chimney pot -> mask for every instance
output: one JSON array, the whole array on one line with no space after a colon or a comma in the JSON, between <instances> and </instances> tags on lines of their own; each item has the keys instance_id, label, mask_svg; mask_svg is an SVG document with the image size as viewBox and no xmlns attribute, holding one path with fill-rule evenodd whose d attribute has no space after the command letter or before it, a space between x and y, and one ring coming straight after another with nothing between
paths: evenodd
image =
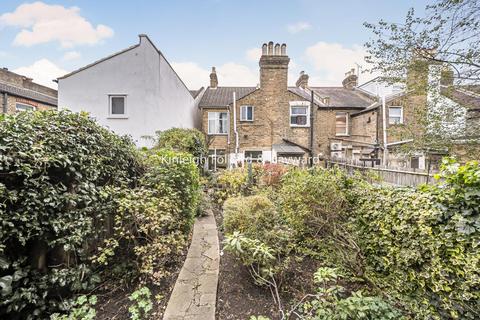
<instances>
[{"instance_id":1,"label":"chimney pot","mask_svg":"<svg viewBox=\"0 0 480 320\"><path fill-rule=\"evenodd\" d=\"M262 46L262 55L267 55L268 53L268 47L266 43L265 42Z\"/></svg>"},{"instance_id":2,"label":"chimney pot","mask_svg":"<svg viewBox=\"0 0 480 320\"><path fill-rule=\"evenodd\" d=\"M286 45L285 43L281 45L281 55L284 56L286 55Z\"/></svg>"},{"instance_id":3,"label":"chimney pot","mask_svg":"<svg viewBox=\"0 0 480 320\"><path fill-rule=\"evenodd\" d=\"M280 44L277 43L275 46L274 51L274 55L280 55Z\"/></svg>"},{"instance_id":4,"label":"chimney pot","mask_svg":"<svg viewBox=\"0 0 480 320\"><path fill-rule=\"evenodd\" d=\"M270 41L268 45L268 55L273 55L273 49L274 51L273 47L274 43L273 45L273 41Z\"/></svg>"},{"instance_id":5,"label":"chimney pot","mask_svg":"<svg viewBox=\"0 0 480 320\"><path fill-rule=\"evenodd\" d=\"M214 67L212 67L212 70L210 76L210 87L213 88L217 88L218 86L218 80L216 72L216 68Z\"/></svg>"}]
</instances>

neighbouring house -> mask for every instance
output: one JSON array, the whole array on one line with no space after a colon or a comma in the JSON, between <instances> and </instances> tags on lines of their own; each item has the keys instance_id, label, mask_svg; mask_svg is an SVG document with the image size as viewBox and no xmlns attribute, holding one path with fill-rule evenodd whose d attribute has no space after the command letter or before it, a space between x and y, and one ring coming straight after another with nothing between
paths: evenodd
<instances>
[{"instance_id":1,"label":"neighbouring house","mask_svg":"<svg viewBox=\"0 0 480 320\"><path fill-rule=\"evenodd\" d=\"M289 58L286 52L286 45L275 44L271 42L262 46L262 55L259 62L260 68L260 84L256 87L225 87L219 86L217 75L214 67L210 76L210 86L206 88L199 105L202 112L202 128L206 135L209 146L210 160L209 167L214 169L220 167L234 166L248 159L269 162L285 161L292 162L299 162L311 156L325 158L338 151L337 146L339 141L353 139L351 128L350 114L367 109L377 101L372 96L356 89L358 77L350 71L340 87L308 87L308 74L302 73L295 86L288 86L287 81ZM347 148L341 146L340 150Z\"/></svg>"},{"instance_id":2,"label":"neighbouring house","mask_svg":"<svg viewBox=\"0 0 480 320\"><path fill-rule=\"evenodd\" d=\"M441 108L441 113L454 113L452 117L441 122L445 132L457 137L469 132L468 138L479 134L474 125L480 121L479 100L469 88L458 89L447 81L448 77L440 77L441 70L431 67L424 69L422 73L408 73L406 84L393 83L377 78L360 85L354 69L346 73L341 87L317 87L308 85L309 76L302 71L295 86L288 86L288 65L290 60L286 52L286 45L269 43L262 46L262 55L259 62L260 70L259 86L253 87L221 87L214 66L210 75L210 86L202 91L198 105L201 111L201 127L206 135L209 148L209 168L214 169L239 165L248 160L267 162L283 162L304 163L310 155L317 159L337 158L362 161L370 164L377 163L425 169L428 162L437 161L444 153L420 150L404 155L399 147L412 142L425 129L419 118L419 110L427 110L431 116ZM416 83L428 80L437 90L412 90L408 83ZM409 138L399 134L397 129L407 126L417 127ZM444 91L449 88L450 99ZM466 108L466 100L471 106Z\"/></svg>"},{"instance_id":3,"label":"neighbouring house","mask_svg":"<svg viewBox=\"0 0 480 320\"><path fill-rule=\"evenodd\" d=\"M16 112L23 111L57 109L57 90L35 83L31 78L11 72L6 68L2 68L0 71L0 90L2 107L0 109L0 113L12 114Z\"/></svg>"},{"instance_id":4,"label":"neighbouring house","mask_svg":"<svg viewBox=\"0 0 480 320\"><path fill-rule=\"evenodd\" d=\"M156 47L146 34L139 36L139 43L63 76L58 78L59 98L59 109L69 109L76 112L86 111L102 125L108 127L120 135L130 135L138 146L151 146L153 141L148 137L153 137L156 131L163 130L173 127L193 128L198 124L199 114L194 97L163 55Z\"/></svg>"}]
</instances>

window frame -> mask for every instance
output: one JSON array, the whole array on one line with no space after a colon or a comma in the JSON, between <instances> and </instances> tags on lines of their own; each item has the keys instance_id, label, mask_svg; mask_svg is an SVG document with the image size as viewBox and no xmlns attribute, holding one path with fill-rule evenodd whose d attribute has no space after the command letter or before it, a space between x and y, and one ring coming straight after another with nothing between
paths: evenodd
<instances>
[{"instance_id":1,"label":"window frame","mask_svg":"<svg viewBox=\"0 0 480 320\"><path fill-rule=\"evenodd\" d=\"M349 136L349 126L350 124L349 113L345 111L337 111L335 114L335 136ZM345 124L345 132L343 133L337 133L337 116L340 114L344 114L346 119Z\"/></svg>"},{"instance_id":2,"label":"window frame","mask_svg":"<svg viewBox=\"0 0 480 320\"><path fill-rule=\"evenodd\" d=\"M404 122L403 106L388 106L388 124L391 125L403 124ZM392 108L396 108L400 109L400 118L399 122L391 122L391 112L390 112ZM395 118L397 118L396 116Z\"/></svg>"},{"instance_id":3,"label":"window frame","mask_svg":"<svg viewBox=\"0 0 480 320\"><path fill-rule=\"evenodd\" d=\"M242 105L240 108L240 117L239 117L241 122L253 122L254 120L254 106L252 105ZM242 118L242 115L244 108L251 108L252 112L251 111L252 119L246 119ZM248 115L248 110L246 113L247 117Z\"/></svg>"},{"instance_id":4,"label":"window frame","mask_svg":"<svg viewBox=\"0 0 480 320\"><path fill-rule=\"evenodd\" d=\"M108 118L117 119L125 119L129 117L128 114L127 94L109 94L108 97ZM112 111L113 104L112 103L112 99L114 98L123 98L124 100L124 113L122 114L113 114Z\"/></svg>"},{"instance_id":5,"label":"window frame","mask_svg":"<svg viewBox=\"0 0 480 320\"><path fill-rule=\"evenodd\" d=\"M37 107L29 104L20 102L16 102L15 105L15 111L18 112L35 111L37 110ZM20 106L24 106L30 108L32 109L30 110L22 110L18 108L19 104Z\"/></svg>"},{"instance_id":6,"label":"window frame","mask_svg":"<svg viewBox=\"0 0 480 320\"><path fill-rule=\"evenodd\" d=\"M207 114L207 131L208 135L228 135L229 127L229 115L227 111L209 111ZM221 119L220 114L222 114L222 113L226 114L226 121L225 132L217 132L216 128L218 123ZM215 129L213 132L211 129L210 124L210 120L216 121L215 122ZM212 120L211 116L212 114L215 115Z\"/></svg>"},{"instance_id":7,"label":"window frame","mask_svg":"<svg viewBox=\"0 0 480 320\"><path fill-rule=\"evenodd\" d=\"M289 121L290 127L299 127L301 128L310 127L310 102L306 101L292 101L291 103L290 101L289 111L290 115L289 116ZM302 116L302 114L294 114L292 113L292 109L296 107L302 108L306 108L306 115L305 113L306 119L306 124L302 125L292 123L292 116Z\"/></svg>"}]
</instances>

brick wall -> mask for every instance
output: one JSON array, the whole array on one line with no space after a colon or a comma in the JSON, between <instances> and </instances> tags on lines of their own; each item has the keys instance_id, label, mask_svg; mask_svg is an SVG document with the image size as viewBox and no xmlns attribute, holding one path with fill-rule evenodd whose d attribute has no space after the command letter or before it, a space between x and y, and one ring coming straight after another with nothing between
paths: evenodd
<instances>
[{"instance_id":1,"label":"brick wall","mask_svg":"<svg viewBox=\"0 0 480 320\"><path fill-rule=\"evenodd\" d=\"M16 111L16 103L20 103L32 106L36 108L36 110L40 111L52 109L55 109L55 107L37 102L32 100L22 98L9 95L8 94L7 103L7 114L14 114ZM1 96L0 97L0 103L2 107L0 107L0 113L3 113L3 95Z\"/></svg>"}]
</instances>

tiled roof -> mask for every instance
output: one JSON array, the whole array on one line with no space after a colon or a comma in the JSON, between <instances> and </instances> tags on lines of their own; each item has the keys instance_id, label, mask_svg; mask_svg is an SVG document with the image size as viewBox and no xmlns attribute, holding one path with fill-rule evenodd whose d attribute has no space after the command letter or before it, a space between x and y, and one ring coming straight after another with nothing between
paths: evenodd
<instances>
[{"instance_id":1,"label":"tiled roof","mask_svg":"<svg viewBox=\"0 0 480 320\"><path fill-rule=\"evenodd\" d=\"M293 93L303 98L308 101L311 101L311 91L308 90L308 91L302 88L298 87L288 87L288 90ZM314 95L314 103L318 106L325 106L321 100L319 99L318 95Z\"/></svg>"},{"instance_id":2,"label":"tiled roof","mask_svg":"<svg viewBox=\"0 0 480 320\"><path fill-rule=\"evenodd\" d=\"M194 99L198 96L198 94L205 88L203 87L199 88L201 89L193 90L189 90L190 93Z\"/></svg>"},{"instance_id":3,"label":"tiled roof","mask_svg":"<svg viewBox=\"0 0 480 320\"><path fill-rule=\"evenodd\" d=\"M476 109L480 108L480 93L475 92L471 87L463 88L465 87L449 87L441 86L441 93L459 104L472 109Z\"/></svg>"},{"instance_id":4,"label":"tiled roof","mask_svg":"<svg viewBox=\"0 0 480 320\"><path fill-rule=\"evenodd\" d=\"M322 98L329 97L330 99L329 107L343 107L350 108L354 107L361 108L366 108L370 106L375 100L360 92L356 90L352 90L341 87L310 87L314 92Z\"/></svg>"},{"instance_id":5,"label":"tiled roof","mask_svg":"<svg viewBox=\"0 0 480 320\"><path fill-rule=\"evenodd\" d=\"M32 90L21 88L4 83L0 83L0 92L5 92L8 94L27 99L30 99L39 102L57 107L58 103L57 97L52 97Z\"/></svg>"},{"instance_id":6,"label":"tiled roof","mask_svg":"<svg viewBox=\"0 0 480 320\"><path fill-rule=\"evenodd\" d=\"M206 90L199 104L199 107L226 107L232 102L233 98L233 92L237 93L236 94L236 99L239 99L255 91L257 87L224 87L210 88L209 86Z\"/></svg>"}]
</instances>

